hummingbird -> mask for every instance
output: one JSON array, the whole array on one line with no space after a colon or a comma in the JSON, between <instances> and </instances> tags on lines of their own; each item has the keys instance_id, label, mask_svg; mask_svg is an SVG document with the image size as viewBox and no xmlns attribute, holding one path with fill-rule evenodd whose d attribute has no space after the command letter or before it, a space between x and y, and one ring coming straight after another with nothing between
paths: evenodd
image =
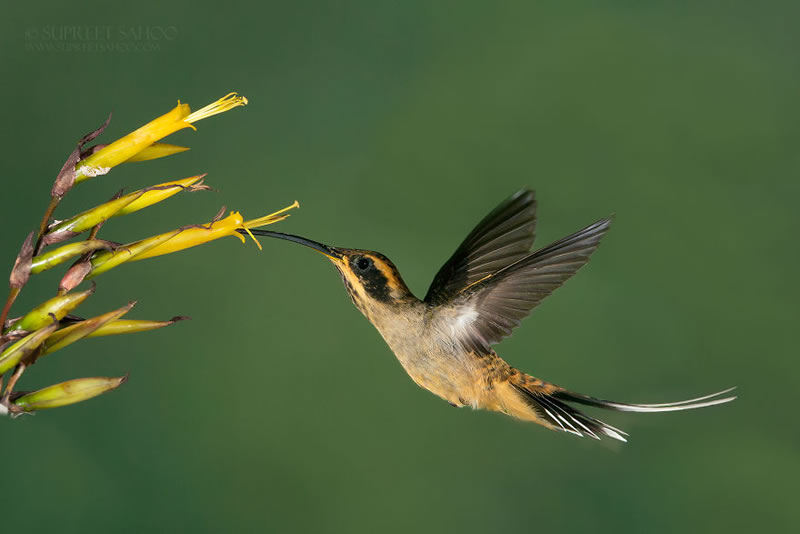
<instances>
[{"instance_id":1,"label":"hummingbird","mask_svg":"<svg viewBox=\"0 0 800 534\"><path fill-rule=\"evenodd\" d=\"M300 236L265 230L250 230L253 234L291 241L307 246L325 255L335 266L354 305L376 328L414 382L454 406L495 411L554 430L599 439L603 436L626 442L625 432L578 410L572 403L625 412L662 412L687 410L728 403L737 397L722 397L735 388L688 400L658 404L634 404L610 401L578 393L529 375L511 366L496 353L493 346L509 335L538 304L585 265L610 227L611 218L604 218L564 238L531 253L537 219L535 193L524 188L509 197L481 220L437 273L424 298L419 300L408 288L394 264L384 255L376 251L329 246Z\"/></svg>"}]
</instances>

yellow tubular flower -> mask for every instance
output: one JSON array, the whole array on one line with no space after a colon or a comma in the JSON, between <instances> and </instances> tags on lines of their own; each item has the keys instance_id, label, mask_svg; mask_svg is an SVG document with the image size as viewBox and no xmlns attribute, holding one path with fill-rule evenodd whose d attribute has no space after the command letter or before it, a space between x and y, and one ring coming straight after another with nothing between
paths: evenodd
<instances>
[{"instance_id":1,"label":"yellow tubular flower","mask_svg":"<svg viewBox=\"0 0 800 534\"><path fill-rule=\"evenodd\" d=\"M244 242L245 238L239 233L240 229L246 231L250 229L274 223L283 220L289 216L286 212L300 206L296 200L292 205L267 216L245 222L239 212L233 212L226 218L204 225L197 225L183 228L179 233L170 239L156 246L133 257L128 261L136 261L175 252L227 236L234 236ZM261 249L259 242L253 238L257 245Z\"/></svg>"},{"instance_id":2,"label":"yellow tubular flower","mask_svg":"<svg viewBox=\"0 0 800 534\"><path fill-rule=\"evenodd\" d=\"M239 106L247 105L247 99L234 93L229 94L206 107L192 113L188 104L183 104L179 101L177 106L169 112L157 118L129 134L99 150L77 164L76 184L95 176L105 174L113 167L131 159L144 150L163 138L179 130L190 127L194 129L193 123L203 119Z\"/></svg>"}]
</instances>

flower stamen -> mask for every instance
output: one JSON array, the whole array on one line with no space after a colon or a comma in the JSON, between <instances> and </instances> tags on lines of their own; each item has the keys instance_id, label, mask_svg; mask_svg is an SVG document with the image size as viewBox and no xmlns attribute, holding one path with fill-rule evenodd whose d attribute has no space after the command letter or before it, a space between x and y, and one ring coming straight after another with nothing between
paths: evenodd
<instances>
[{"instance_id":1,"label":"flower stamen","mask_svg":"<svg viewBox=\"0 0 800 534\"><path fill-rule=\"evenodd\" d=\"M247 226L243 225L242 226L242 227L253 240L256 244L260 251L263 251L263 248L260 243L255 237Z\"/></svg>"},{"instance_id":2,"label":"flower stamen","mask_svg":"<svg viewBox=\"0 0 800 534\"><path fill-rule=\"evenodd\" d=\"M222 113L236 107L247 105L248 101L246 97L240 96L236 92L232 92L218 100L190 114L184 121L190 124L217 114Z\"/></svg>"},{"instance_id":3,"label":"flower stamen","mask_svg":"<svg viewBox=\"0 0 800 534\"><path fill-rule=\"evenodd\" d=\"M246 229L256 228L281 221L288 217L290 215L281 215L292 209L299 208L299 202L295 200L292 204L280 210L268 215L259 218L244 222L243 225Z\"/></svg>"},{"instance_id":4,"label":"flower stamen","mask_svg":"<svg viewBox=\"0 0 800 534\"><path fill-rule=\"evenodd\" d=\"M279 222L289 217L289 214L284 213L295 208L299 208L299 202L295 200L292 204L278 211L268 215L242 223L240 226L254 241L260 250L264 250L263 249L260 243L250 231L251 228L255 228Z\"/></svg>"}]
</instances>

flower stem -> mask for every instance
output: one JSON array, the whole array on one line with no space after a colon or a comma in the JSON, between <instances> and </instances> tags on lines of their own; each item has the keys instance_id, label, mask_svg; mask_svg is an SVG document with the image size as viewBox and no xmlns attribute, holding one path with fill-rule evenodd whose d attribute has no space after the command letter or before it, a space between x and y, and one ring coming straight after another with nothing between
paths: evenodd
<instances>
[{"instance_id":1,"label":"flower stem","mask_svg":"<svg viewBox=\"0 0 800 534\"><path fill-rule=\"evenodd\" d=\"M13 390L17 382L24 372L27 367L25 363L19 363L15 369L14 372L10 378L2 397L0 400L1 404L8 406L8 401Z\"/></svg>"},{"instance_id":2,"label":"flower stem","mask_svg":"<svg viewBox=\"0 0 800 534\"><path fill-rule=\"evenodd\" d=\"M0 315L0 331L4 329L6 320L11 307L16 299L20 291L20 288L11 288L5 304Z\"/></svg>"},{"instance_id":3,"label":"flower stem","mask_svg":"<svg viewBox=\"0 0 800 534\"><path fill-rule=\"evenodd\" d=\"M56 196L52 196L49 204L40 223L38 232L36 245L34 249L34 255L38 253L41 246L41 242L47 227L48 222L54 212L60 201L60 197Z\"/></svg>"}]
</instances>

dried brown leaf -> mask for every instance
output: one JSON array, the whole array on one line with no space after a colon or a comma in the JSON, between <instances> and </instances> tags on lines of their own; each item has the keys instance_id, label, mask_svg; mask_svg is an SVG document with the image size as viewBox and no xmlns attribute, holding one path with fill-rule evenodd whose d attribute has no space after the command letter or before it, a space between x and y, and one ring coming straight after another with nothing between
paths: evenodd
<instances>
[{"instance_id":1,"label":"dried brown leaf","mask_svg":"<svg viewBox=\"0 0 800 534\"><path fill-rule=\"evenodd\" d=\"M79 285L85 278L93 267L87 258L80 260L71 266L62 278L59 285L59 293L67 293Z\"/></svg>"},{"instance_id":2,"label":"dried brown leaf","mask_svg":"<svg viewBox=\"0 0 800 534\"><path fill-rule=\"evenodd\" d=\"M62 167L55 181L51 190L51 196L55 198L61 198L73 187L76 177L76 164L84 157L82 153L83 145L91 141L103 132L108 125L111 119L110 113L105 122L97 129L83 136L78 142L76 147L71 153Z\"/></svg>"},{"instance_id":3,"label":"dried brown leaf","mask_svg":"<svg viewBox=\"0 0 800 534\"><path fill-rule=\"evenodd\" d=\"M13 289L21 289L27 282L30 276L34 246L33 247L34 232L30 232L26 238L15 261L10 277L10 287Z\"/></svg>"},{"instance_id":4,"label":"dried brown leaf","mask_svg":"<svg viewBox=\"0 0 800 534\"><path fill-rule=\"evenodd\" d=\"M227 210L227 207L223 205L216 215L213 218L211 222L212 224L224 218L225 214Z\"/></svg>"}]
</instances>

